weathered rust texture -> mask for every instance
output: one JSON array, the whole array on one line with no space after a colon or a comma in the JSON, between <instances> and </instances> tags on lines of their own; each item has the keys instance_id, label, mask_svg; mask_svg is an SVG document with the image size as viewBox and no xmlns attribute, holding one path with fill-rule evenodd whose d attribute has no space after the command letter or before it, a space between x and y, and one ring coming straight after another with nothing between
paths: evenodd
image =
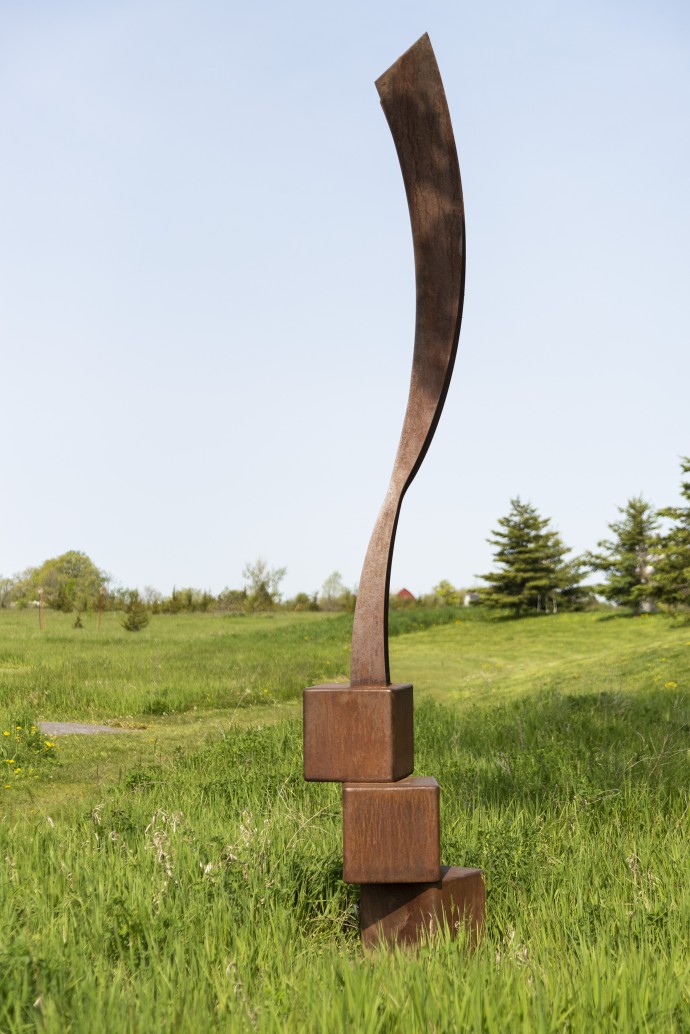
<instances>
[{"instance_id":1,"label":"weathered rust texture","mask_svg":"<svg viewBox=\"0 0 690 1034\"><path fill-rule=\"evenodd\" d=\"M440 880L440 787L433 777L412 777L395 783L346 783L343 787L343 880L349 883L416 883Z\"/></svg>"},{"instance_id":2,"label":"weathered rust texture","mask_svg":"<svg viewBox=\"0 0 690 1034\"><path fill-rule=\"evenodd\" d=\"M433 935L446 925L452 937L456 937L460 929L464 924L470 944L477 945L485 928L486 894L482 870L457 867L443 867L441 879L436 882L413 884L406 883L368 884L361 887L360 910L360 927L363 944L368 949L382 944L408 946L415 946Z\"/></svg>"},{"instance_id":3,"label":"weathered rust texture","mask_svg":"<svg viewBox=\"0 0 690 1034\"><path fill-rule=\"evenodd\" d=\"M386 687L372 687L368 693L339 684L326 684L307 688L303 694L304 775L305 780L382 782L399 780L411 773L414 767L413 688L411 684L399 684Z\"/></svg>"},{"instance_id":4,"label":"weathered rust texture","mask_svg":"<svg viewBox=\"0 0 690 1034\"><path fill-rule=\"evenodd\" d=\"M416 324L410 389L401 437L387 493L371 537L359 585L352 638L351 685L364 688L390 683L387 622L390 575L396 528L402 500L422 462L434 434L447 393L457 349L463 305L465 274L465 228L461 179L454 138L442 81L428 35L424 36L375 82L398 154L407 197L412 229L416 283Z\"/></svg>"}]
</instances>

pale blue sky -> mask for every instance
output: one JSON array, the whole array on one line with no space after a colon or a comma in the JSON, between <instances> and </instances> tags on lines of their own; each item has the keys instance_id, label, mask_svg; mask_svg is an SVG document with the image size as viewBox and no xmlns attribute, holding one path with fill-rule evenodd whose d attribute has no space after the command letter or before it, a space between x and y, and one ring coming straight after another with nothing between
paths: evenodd
<instances>
[{"instance_id":1,"label":"pale blue sky","mask_svg":"<svg viewBox=\"0 0 690 1034\"><path fill-rule=\"evenodd\" d=\"M690 7L685 2L365 3L237 3L208 0L0 3L0 116L4 142L0 176L0 308L4 433L0 519L0 573L8 574L69 549L82 549L125 585L238 587L244 563L259 555L288 568L285 591L316 590L335 567L354 585L391 468L407 395L413 341L414 287L408 216L395 150L372 83L423 31L429 31L446 87L463 175L468 242L465 314L454 378L434 443L402 507L392 583L422 592L444 577L464 586L492 565L487 536L516 493L533 502L577 552L594 546L630 495L642 493L659 507L678 499L679 455L690 453L688 311L690 216Z\"/></svg>"}]
</instances>

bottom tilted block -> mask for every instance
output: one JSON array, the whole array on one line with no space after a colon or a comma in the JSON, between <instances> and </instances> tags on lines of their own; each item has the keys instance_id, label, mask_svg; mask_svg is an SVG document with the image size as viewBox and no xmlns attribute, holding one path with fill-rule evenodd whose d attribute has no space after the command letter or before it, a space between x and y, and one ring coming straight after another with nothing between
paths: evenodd
<instances>
[{"instance_id":1,"label":"bottom tilted block","mask_svg":"<svg viewBox=\"0 0 690 1034\"><path fill-rule=\"evenodd\" d=\"M372 947L381 944L414 946L447 925L452 937L456 936L460 926L464 925L472 942L477 943L484 929L486 894L482 870L457 867L442 867L440 881L429 883L362 884L361 888L360 909L360 927L364 947Z\"/></svg>"}]
</instances>

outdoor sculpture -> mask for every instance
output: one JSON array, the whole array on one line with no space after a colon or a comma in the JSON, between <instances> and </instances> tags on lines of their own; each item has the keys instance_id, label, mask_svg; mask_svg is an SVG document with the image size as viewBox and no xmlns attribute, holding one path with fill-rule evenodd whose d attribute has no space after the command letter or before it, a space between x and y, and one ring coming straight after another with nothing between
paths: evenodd
<instances>
[{"instance_id":1,"label":"outdoor sculpture","mask_svg":"<svg viewBox=\"0 0 690 1034\"><path fill-rule=\"evenodd\" d=\"M485 892L481 870L440 867L439 787L434 778L414 776L413 693L411 684L390 684L387 623L391 562L401 501L422 462L435 431L447 393L459 338L465 279L465 239L462 188L455 144L442 81L428 35L424 36L375 82L399 157L411 218L416 278L416 326L410 391L401 437L387 493L372 534L360 580L352 638L350 685L328 684L304 690L304 779L343 782L343 879L361 885L360 920L363 942L370 946L380 941L414 944L445 921L453 933L463 921L476 938L484 924Z\"/></svg>"}]
</instances>

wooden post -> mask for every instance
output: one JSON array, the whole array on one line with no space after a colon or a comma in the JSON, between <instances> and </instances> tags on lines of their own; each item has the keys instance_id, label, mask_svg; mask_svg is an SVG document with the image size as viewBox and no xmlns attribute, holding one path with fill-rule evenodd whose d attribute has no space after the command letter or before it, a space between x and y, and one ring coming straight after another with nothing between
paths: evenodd
<instances>
[{"instance_id":1,"label":"wooden post","mask_svg":"<svg viewBox=\"0 0 690 1034\"><path fill-rule=\"evenodd\" d=\"M39 586L38 591L38 597L39 619L39 629L41 632L44 630L43 607L43 588Z\"/></svg>"},{"instance_id":2,"label":"wooden post","mask_svg":"<svg viewBox=\"0 0 690 1034\"><path fill-rule=\"evenodd\" d=\"M99 607L98 616L97 631L100 632L104 605L105 590L104 586L101 586L99 596Z\"/></svg>"}]
</instances>

